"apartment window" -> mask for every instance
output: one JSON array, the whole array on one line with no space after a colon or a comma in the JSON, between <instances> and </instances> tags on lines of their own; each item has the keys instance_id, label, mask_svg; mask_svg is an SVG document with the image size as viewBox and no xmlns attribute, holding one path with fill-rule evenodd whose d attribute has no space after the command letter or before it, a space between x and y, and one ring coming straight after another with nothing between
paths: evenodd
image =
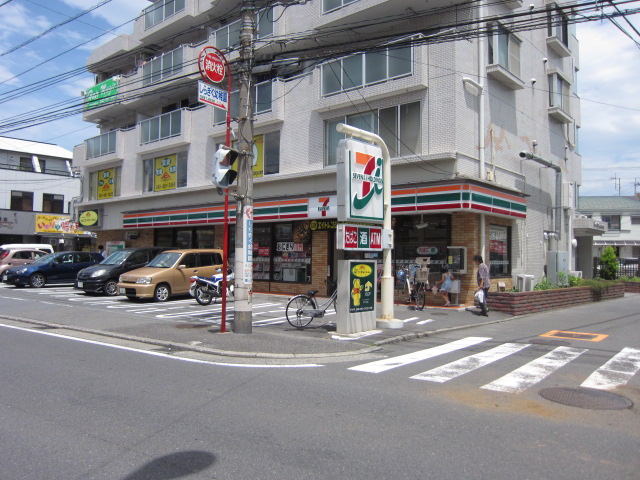
<instances>
[{"instance_id":1,"label":"apartment window","mask_svg":"<svg viewBox=\"0 0 640 480\"><path fill-rule=\"evenodd\" d=\"M182 110L177 110L145 120L140 123L140 143L143 144L176 136L181 134L181 122Z\"/></svg>"},{"instance_id":2,"label":"apartment window","mask_svg":"<svg viewBox=\"0 0 640 480\"><path fill-rule=\"evenodd\" d=\"M145 9L144 8L145 25L145 29L151 28L176 13L185 9L185 0L160 0Z\"/></svg>"},{"instance_id":3,"label":"apartment window","mask_svg":"<svg viewBox=\"0 0 640 480\"><path fill-rule=\"evenodd\" d=\"M554 37L567 47L569 46L569 19L567 15L555 6L556 10L550 9L547 14L548 18L548 37Z\"/></svg>"},{"instance_id":4,"label":"apartment window","mask_svg":"<svg viewBox=\"0 0 640 480\"><path fill-rule=\"evenodd\" d=\"M217 49L224 51L240 44L240 33L241 23L239 20L222 27L214 31L214 44Z\"/></svg>"},{"instance_id":5,"label":"apartment window","mask_svg":"<svg viewBox=\"0 0 640 480\"><path fill-rule=\"evenodd\" d=\"M570 100L571 88L570 84L562 75L557 72L548 75L549 99L549 107L553 109L558 109L565 113L568 116L570 116Z\"/></svg>"},{"instance_id":6,"label":"apartment window","mask_svg":"<svg viewBox=\"0 0 640 480\"><path fill-rule=\"evenodd\" d=\"M187 155L185 151L180 153L153 158L143 159L143 192L153 192L171 190L187 186Z\"/></svg>"},{"instance_id":7,"label":"apartment window","mask_svg":"<svg viewBox=\"0 0 640 480\"><path fill-rule=\"evenodd\" d=\"M280 147L280 131L275 132L262 135L263 139L263 174L266 175L275 174L279 173Z\"/></svg>"},{"instance_id":8,"label":"apartment window","mask_svg":"<svg viewBox=\"0 0 640 480\"><path fill-rule=\"evenodd\" d=\"M631 224L634 225L640 225L640 216L631 216Z\"/></svg>"},{"instance_id":9,"label":"apartment window","mask_svg":"<svg viewBox=\"0 0 640 480\"><path fill-rule=\"evenodd\" d=\"M64 196L57 194L51 194L43 193L43 204L42 211L46 213L64 213Z\"/></svg>"},{"instance_id":10,"label":"apartment window","mask_svg":"<svg viewBox=\"0 0 640 480\"><path fill-rule=\"evenodd\" d=\"M490 274L492 277L511 276L511 251L510 247L511 241L511 227L495 225L490 225L490 254L489 258Z\"/></svg>"},{"instance_id":11,"label":"apartment window","mask_svg":"<svg viewBox=\"0 0 640 480\"><path fill-rule=\"evenodd\" d=\"M11 191L11 205L10 209L18 211L33 211L33 192Z\"/></svg>"},{"instance_id":12,"label":"apartment window","mask_svg":"<svg viewBox=\"0 0 640 480\"><path fill-rule=\"evenodd\" d=\"M142 80L143 86L158 82L181 71L183 63L183 47L181 46L169 52L165 53L160 56L148 61L143 65L142 74L143 75Z\"/></svg>"},{"instance_id":13,"label":"apartment window","mask_svg":"<svg viewBox=\"0 0 640 480\"><path fill-rule=\"evenodd\" d=\"M258 11L257 16L257 38L261 39L269 36L273 35L274 27L274 15L273 8L269 8Z\"/></svg>"},{"instance_id":14,"label":"apartment window","mask_svg":"<svg viewBox=\"0 0 640 480\"><path fill-rule=\"evenodd\" d=\"M255 110L255 114L265 113L272 110L272 92L273 84L271 80L259 83L254 86ZM236 90L231 92L229 99L230 114L231 118L239 118L239 91ZM214 114L213 121L214 125L217 125L226 123L226 111L220 108L214 107Z\"/></svg>"},{"instance_id":15,"label":"apartment window","mask_svg":"<svg viewBox=\"0 0 640 480\"><path fill-rule=\"evenodd\" d=\"M347 5L353 3L358 0L323 0L323 13L326 13L342 8Z\"/></svg>"},{"instance_id":16,"label":"apartment window","mask_svg":"<svg viewBox=\"0 0 640 480\"><path fill-rule=\"evenodd\" d=\"M32 172L33 170L33 165L32 158L30 157L20 157L20 165L19 169L22 171L27 171Z\"/></svg>"},{"instance_id":17,"label":"apartment window","mask_svg":"<svg viewBox=\"0 0 640 480\"><path fill-rule=\"evenodd\" d=\"M492 33L488 38L489 57L488 60L490 65L498 65L517 77L520 77L520 56L521 42L518 38L502 25L497 24L492 26Z\"/></svg>"},{"instance_id":18,"label":"apartment window","mask_svg":"<svg viewBox=\"0 0 640 480\"><path fill-rule=\"evenodd\" d=\"M412 46L399 46L389 45L384 50L356 55L329 62L322 66L322 94L326 96L369 85L412 74Z\"/></svg>"},{"instance_id":19,"label":"apartment window","mask_svg":"<svg viewBox=\"0 0 640 480\"><path fill-rule=\"evenodd\" d=\"M89 173L89 200L102 200L120 196L121 178L121 167L118 166L99 170Z\"/></svg>"},{"instance_id":20,"label":"apartment window","mask_svg":"<svg viewBox=\"0 0 640 480\"><path fill-rule=\"evenodd\" d=\"M420 139L421 125L421 116L420 101L410 103L334 119L325 122L325 165L336 165L338 142L346 136L336 131L336 124L345 123L377 134L385 141L391 157L416 155L421 153L421 143Z\"/></svg>"},{"instance_id":21,"label":"apartment window","mask_svg":"<svg viewBox=\"0 0 640 480\"><path fill-rule=\"evenodd\" d=\"M86 148L86 159L89 159L115 152L116 142L116 130L85 140Z\"/></svg>"},{"instance_id":22,"label":"apartment window","mask_svg":"<svg viewBox=\"0 0 640 480\"><path fill-rule=\"evenodd\" d=\"M602 222L606 223L608 228L608 230L616 231L620 231L621 227L621 216L619 215L602 215L601 218Z\"/></svg>"}]
</instances>

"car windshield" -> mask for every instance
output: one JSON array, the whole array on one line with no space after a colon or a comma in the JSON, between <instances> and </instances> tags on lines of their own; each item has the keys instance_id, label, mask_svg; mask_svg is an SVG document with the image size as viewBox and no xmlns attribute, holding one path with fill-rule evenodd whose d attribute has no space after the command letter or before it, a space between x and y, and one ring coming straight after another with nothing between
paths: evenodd
<instances>
[{"instance_id":1,"label":"car windshield","mask_svg":"<svg viewBox=\"0 0 640 480\"><path fill-rule=\"evenodd\" d=\"M126 259L131 255L131 251L124 251L120 250L122 251L117 251L113 253L103 260L100 264L107 265L118 265L124 263Z\"/></svg>"},{"instance_id":2,"label":"car windshield","mask_svg":"<svg viewBox=\"0 0 640 480\"><path fill-rule=\"evenodd\" d=\"M147 267L164 268L169 268L173 266L178 260L182 255L179 253L164 252L159 254L150 262L146 265Z\"/></svg>"},{"instance_id":3,"label":"car windshield","mask_svg":"<svg viewBox=\"0 0 640 480\"><path fill-rule=\"evenodd\" d=\"M44 264L48 263L53 260L53 259L55 256L55 254L48 254L39 258L32 263L33 265L38 264Z\"/></svg>"}]
</instances>

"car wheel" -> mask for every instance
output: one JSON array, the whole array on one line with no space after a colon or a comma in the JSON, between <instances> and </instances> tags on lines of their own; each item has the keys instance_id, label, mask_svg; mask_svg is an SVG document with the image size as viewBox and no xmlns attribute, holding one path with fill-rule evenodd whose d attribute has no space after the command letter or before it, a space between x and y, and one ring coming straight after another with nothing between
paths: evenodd
<instances>
[{"instance_id":1,"label":"car wheel","mask_svg":"<svg viewBox=\"0 0 640 480\"><path fill-rule=\"evenodd\" d=\"M31 276L29 280L30 286L34 288L39 288L43 287L46 283L46 279L44 275L39 273L36 273Z\"/></svg>"},{"instance_id":2,"label":"car wheel","mask_svg":"<svg viewBox=\"0 0 640 480\"><path fill-rule=\"evenodd\" d=\"M155 288L154 295L154 300L160 302L164 302L168 300L170 296L171 290L170 292L170 287L166 284L160 284Z\"/></svg>"},{"instance_id":3,"label":"car wheel","mask_svg":"<svg viewBox=\"0 0 640 480\"><path fill-rule=\"evenodd\" d=\"M103 288L104 294L110 296L114 296L118 294L117 282L114 280L108 280L105 284Z\"/></svg>"}]
</instances>

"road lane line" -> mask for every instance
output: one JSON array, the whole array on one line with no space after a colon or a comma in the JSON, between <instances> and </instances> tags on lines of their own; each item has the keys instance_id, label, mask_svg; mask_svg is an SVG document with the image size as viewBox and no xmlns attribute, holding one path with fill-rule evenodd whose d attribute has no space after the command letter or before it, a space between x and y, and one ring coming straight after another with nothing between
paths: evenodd
<instances>
[{"instance_id":1,"label":"road lane line","mask_svg":"<svg viewBox=\"0 0 640 480\"><path fill-rule=\"evenodd\" d=\"M414 352L408 354L376 361L349 368L348 370L358 371L370 373L380 373L392 369L452 352L490 340L490 337L468 337L427 349Z\"/></svg>"},{"instance_id":2,"label":"road lane line","mask_svg":"<svg viewBox=\"0 0 640 480\"><path fill-rule=\"evenodd\" d=\"M174 360L192 363L217 366L249 368L299 368L322 367L325 365L317 364L287 365L265 364L260 365L227 363L206 361L176 356L155 351L151 351L118 345L80 338L73 337L55 333L8 325L0 324L0 327L17 330L29 333L43 335L68 340L116 349Z\"/></svg>"},{"instance_id":3,"label":"road lane line","mask_svg":"<svg viewBox=\"0 0 640 480\"><path fill-rule=\"evenodd\" d=\"M591 374L581 385L580 387L608 390L627 384L630 379L640 370L640 349L625 347L601 367Z\"/></svg>"},{"instance_id":4,"label":"road lane line","mask_svg":"<svg viewBox=\"0 0 640 480\"><path fill-rule=\"evenodd\" d=\"M459 360L410 377L411 379L431 381L439 383L443 383L489 364L513 354L529 346L529 344L506 343L480 353L463 358Z\"/></svg>"},{"instance_id":5,"label":"road lane line","mask_svg":"<svg viewBox=\"0 0 640 480\"><path fill-rule=\"evenodd\" d=\"M580 355L588 350L561 346L534 360L504 376L479 388L508 393L519 393L541 381L548 376Z\"/></svg>"}]
</instances>

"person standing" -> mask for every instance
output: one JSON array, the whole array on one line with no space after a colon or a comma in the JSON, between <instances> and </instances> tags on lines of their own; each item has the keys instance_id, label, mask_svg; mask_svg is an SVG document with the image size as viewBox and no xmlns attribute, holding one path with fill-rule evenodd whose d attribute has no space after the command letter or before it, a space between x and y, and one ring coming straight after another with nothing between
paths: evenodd
<instances>
[{"instance_id":1,"label":"person standing","mask_svg":"<svg viewBox=\"0 0 640 480\"><path fill-rule=\"evenodd\" d=\"M99 245L98 248L98 252L104 260L105 257L106 259L106 252L103 245Z\"/></svg>"},{"instance_id":2,"label":"person standing","mask_svg":"<svg viewBox=\"0 0 640 480\"><path fill-rule=\"evenodd\" d=\"M442 268L442 276L440 281L435 284L440 285L439 290L442 296L445 301L444 307L448 307L451 305L450 301L451 297L449 292L451 288L452 282L454 278L453 274L449 272L447 268Z\"/></svg>"},{"instance_id":3,"label":"person standing","mask_svg":"<svg viewBox=\"0 0 640 480\"><path fill-rule=\"evenodd\" d=\"M473 260L478 267L477 274L477 282L478 288L476 292L483 290L482 300L479 302L481 310L480 315L484 316L488 316L487 307L487 293L489 289L490 285L490 279L489 270L488 266L484 262L482 256L478 255L473 256Z\"/></svg>"}]
</instances>

